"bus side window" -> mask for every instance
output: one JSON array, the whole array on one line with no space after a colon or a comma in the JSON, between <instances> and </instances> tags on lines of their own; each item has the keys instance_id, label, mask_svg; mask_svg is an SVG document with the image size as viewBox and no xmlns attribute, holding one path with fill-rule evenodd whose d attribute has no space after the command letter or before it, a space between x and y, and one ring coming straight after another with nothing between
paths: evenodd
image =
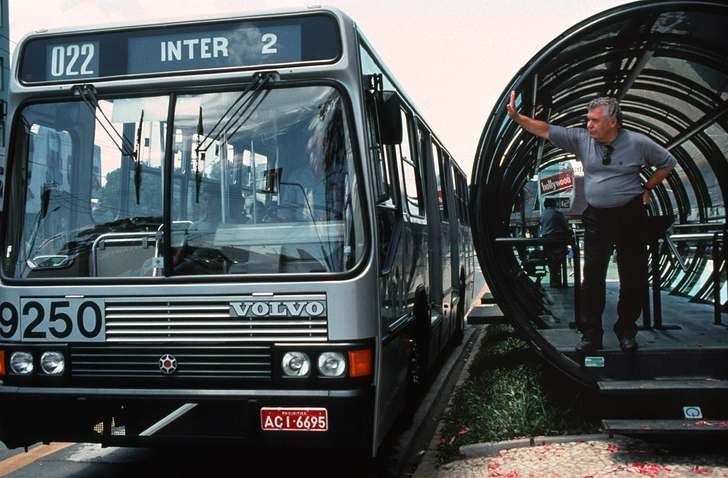
<instances>
[{"instance_id":1,"label":"bus side window","mask_svg":"<svg viewBox=\"0 0 728 478\"><path fill-rule=\"evenodd\" d=\"M402 142L395 147L398 161L396 162L401 166L407 209L410 214L417 216L425 216L425 205L423 188L422 183L422 170L419 164L418 158L411 146L411 136L410 132L411 122L409 114L403 110L401 111L403 132L402 137Z\"/></svg>"},{"instance_id":2,"label":"bus side window","mask_svg":"<svg viewBox=\"0 0 728 478\"><path fill-rule=\"evenodd\" d=\"M463 179L456 168L451 165L451 175L453 183L452 187L455 195L458 218L458 222L460 226L468 225L467 195L467 186L463 184Z\"/></svg>"},{"instance_id":3,"label":"bus side window","mask_svg":"<svg viewBox=\"0 0 728 478\"><path fill-rule=\"evenodd\" d=\"M393 147L385 145L381 139L378 111L379 106L376 102L374 94L369 93L367 99L366 124L369 156L375 184L375 199L377 203L377 215L380 262L383 267L392 267L387 261L390 253L391 242L399 215L396 207L398 202L395 193L397 189L394 183L396 177L391 168Z\"/></svg>"},{"instance_id":4,"label":"bus side window","mask_svg":"<svg viewBox=\"0 0 728 478\"><path fill-rule=\"evenodd\" d=\"M432 151L437 192L438 207L440 214L440 219L443 223L448 221L447 199L445 177L443 166L443 163L446 157L444 153L441 150L439 145L433 141L432 143Z\"/></svg>"},{"instance_id":5,"label":"bus side window","mask_svg":"<svg viewBox=\"0 0 728 478\"><path fill-rule=\"evenodd\" d=\"M366 125L367 129L368 149L375 180L375 191L377 204L392 207L394 206L395 190L392 180L390 165L391 164L389 154L385 154L386 147L381 139L381 135L379 129L381 126L379 122L377 113L379 105L375 104L375 96L368 92L367 97Z\"/></svg>"}]
</instances>

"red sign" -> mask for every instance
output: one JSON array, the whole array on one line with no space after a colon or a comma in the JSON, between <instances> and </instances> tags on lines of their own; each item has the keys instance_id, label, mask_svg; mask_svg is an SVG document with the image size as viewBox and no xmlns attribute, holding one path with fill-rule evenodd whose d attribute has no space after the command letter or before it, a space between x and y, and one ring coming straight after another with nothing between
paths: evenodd
<instances>
[{"instance_id":1,"label":"red sign","mask_svg":"<svg viewBox=\"0 0 728 478\"><path fill-rule=\"evenodd\" d=\"M574 184L573 177L573 172L569 171L566 171L555 175L543 178L540 178L541 195L551 194L572 189Z\"/></svg>"}]
</instances>

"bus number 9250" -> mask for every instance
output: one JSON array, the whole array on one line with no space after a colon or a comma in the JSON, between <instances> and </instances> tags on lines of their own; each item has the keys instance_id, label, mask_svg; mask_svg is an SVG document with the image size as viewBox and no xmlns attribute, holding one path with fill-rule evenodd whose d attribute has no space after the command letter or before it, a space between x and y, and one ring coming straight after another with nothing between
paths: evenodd
<instances>
[{"instance_id":1,"label":"bus number 9250","mask_svg":"<svg viewBox=\"0 0 728 478\"><path fill-rule=\"evenodd\" d=\"M19 308L9 302L0 302L0 337L11 340L49 342L60 341L101 342L105 340L104 315L103 317L104 304L102 300L80 299L71 298L55 299L38 298L40 299L21 299Z\"/></svg>"}]
</instances>

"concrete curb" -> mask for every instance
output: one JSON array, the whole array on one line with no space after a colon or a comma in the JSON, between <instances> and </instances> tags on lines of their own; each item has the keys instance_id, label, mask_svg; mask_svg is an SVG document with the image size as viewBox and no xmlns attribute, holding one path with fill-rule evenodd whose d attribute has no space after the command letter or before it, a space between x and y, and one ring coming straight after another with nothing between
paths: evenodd
<instances>
[{"instance_id":1,"label":"concrete curb","mask_svg":"<svg viewBox=\"0 0 728 478\"><path fill-rule=\"evenodd\" d=\"M413 475L413 478L436 478L438 473L437 452L441 437L440 432L442 415L436 418L438 424L427 448L424 452L422 458ZM463 343L475 336L475 341L471 350L453 389L460 387L469 375L469 368L473 358L478 352L480 347L482 336L482 331L488 326L478 325L476 326L466 325L466 331L478 327L482 328L478 334L471 333ZM448 400L448 407L453 398L453 393Z\"/></svg>"},{"instance_id":2,"label":"concrete curb","mask_svg":"<svg viewBox=\"0 0 728 478\"><path fill-rule=\"evenodd\" d=\"M438 397L445 386L457 362L462 361L462 356L468 349L467 344L471 339L479 342L480 334L474 327L465 327L463 342L459 347L459 353L452 353L434 380L415 413L412 421L413 426L400 434L394 447L397 462L393 469L400 470L405 469L406 462L411 459L420 445L415 438L427 432L432 420L440 420L433 416L438 405Z\"/></svg>"},{"instance_id":3,"label":"concrete curb","mask_svg":"<svg viewBox=\"0 0 728 478\"><path fill-rule=\"evenodd\" d=\"M541 446L559 443L584 442L591 441L606 441L614 438L614 436L607 434L592 434L590 435L576 435L546 436L505 441L500 442L463 445L459 449L466 459L480 457L497 456L501 451L515 448L519 448Z\"/></svg>"}]
</instances>

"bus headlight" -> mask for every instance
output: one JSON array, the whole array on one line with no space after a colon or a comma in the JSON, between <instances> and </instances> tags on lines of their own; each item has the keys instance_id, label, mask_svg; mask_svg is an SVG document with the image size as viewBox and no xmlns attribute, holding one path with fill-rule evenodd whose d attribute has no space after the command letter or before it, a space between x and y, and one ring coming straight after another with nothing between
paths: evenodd
<instances>
[{"instance_id":1,"label":"bus headlight","mask_svg":"<svg viewBox=\"0 0 728 478\"><path fill-rule=\"evenodd\" d=\"M339 377L343 376L346 370L346 362L343 354L339 352L325 352L320 354L318 360L318 369L321 374L327 377Z\"/></svg>"},{"instance_id":2,"label":"bus headlight","mask_svg":"<svg viewBox=\"0 0 728 478\"><path fill-rule=\"evenodd\" d=\"M311 362L309 357L306 353L300 352L287 352L282 359L282 369L287 376L294 377L306 377L310 374L311 366Z\"/></svg>"},{"instance_id":3,"label":"bus headlight","mask_svg":"<svg viewBox=\"0 0 728 478\"><path fill-rule=\"evenodd\" d=\"M13 352L10 358L10 369L13 374L22 375L28 375L32 374L34 368L33 361L33 357L31 353L25 352Z\"/></svg>"},{"instance_id":4,"label":"bus headlight","mask_svg":"<svg viewBox=\"0 0 728 478\"><path fill-rule=\"evenodd\" d=\"M65 359L63 355L59 352L46 352L42 354L40 361L40 366L43 372L49 375L59 375L63 374L65 367Z\"/></svg>"}]
</instances>

